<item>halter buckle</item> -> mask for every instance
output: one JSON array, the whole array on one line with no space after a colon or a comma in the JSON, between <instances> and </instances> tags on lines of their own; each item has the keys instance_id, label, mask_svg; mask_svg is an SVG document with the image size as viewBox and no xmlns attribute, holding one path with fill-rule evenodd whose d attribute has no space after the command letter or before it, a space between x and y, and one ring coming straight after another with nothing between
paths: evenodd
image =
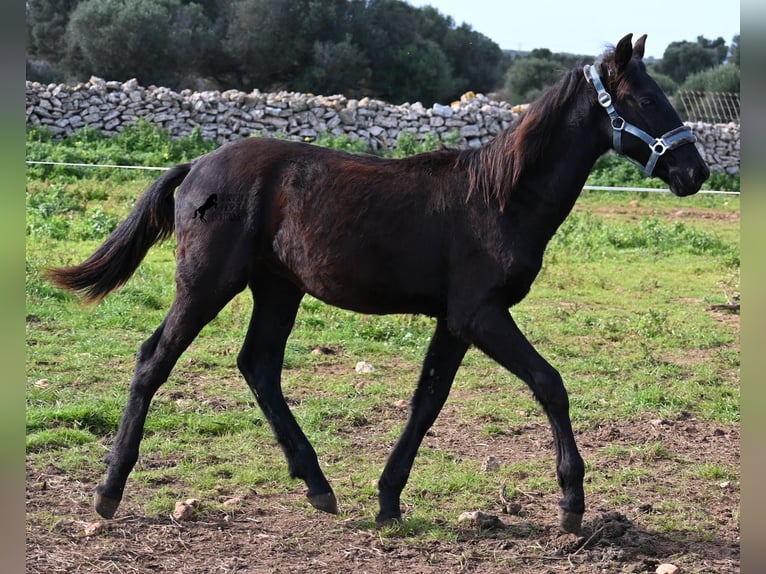
<instances>
[{"instance_id":1,"label":"halter buckle","mask_svg":"<svg viewBox=\"0 0 766 574\"><path fill-rule=\"evenodd\" d=\"M657 138L654 143L651 147L653 153L659 156L664 154L669 148L665 141L661 138Z\"/></svg>"}]
</instances>

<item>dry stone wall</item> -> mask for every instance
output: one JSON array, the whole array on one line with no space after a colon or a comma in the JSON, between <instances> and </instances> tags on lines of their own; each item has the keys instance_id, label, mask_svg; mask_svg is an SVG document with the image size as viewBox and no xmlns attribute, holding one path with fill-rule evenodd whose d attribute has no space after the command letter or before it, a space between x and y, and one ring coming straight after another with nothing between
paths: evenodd
<instances>
[{"instance_id":1,"label":"dry stone wall","mask_svg":"<svg viewBox=\"0 0 766 574\"><path fill-rule=\"evenodd\" d=\"M249 93L234 90L222 91L175 91L162 87L141 87L136 80L117 82L93 77L87 82L73 85L26 82L26 125L43 125L62 138L86 126L112 136L142 118L167 130L175 137L187 136L198 126L203 137L221 142L253 135L279 135L311 142L324 133L364 140L374 150L393 147L403 132L409 132L419 139L430 135L458 147L477 147L491 140L499 131L508 128L522 110L507 103L492 100L481 94L468 93L449 105L437 104L427 108L420 103L394 105L372 98L350 99L340 95L327 96L290 92L265 93L255 90ZM740 129L738 124L715 124L689 123L699 139L698 146L712 168L733 173L739 172Z\"/></svg>"}]
</instances>

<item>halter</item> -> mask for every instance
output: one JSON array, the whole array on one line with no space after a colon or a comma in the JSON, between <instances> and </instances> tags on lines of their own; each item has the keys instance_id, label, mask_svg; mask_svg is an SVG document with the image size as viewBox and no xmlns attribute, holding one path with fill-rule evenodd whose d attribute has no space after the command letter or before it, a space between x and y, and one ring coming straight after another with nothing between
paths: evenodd
<instances>
[{"instance_id":1,"label":"halter","mask_svg":"<svg viewBox=\"0 0 766 574\"><path fill-rule=\"evenodd\" d=\"M610 95L605 89L595 65L586 65L583 70L587 81L592 83L596 89L599 103L609 115L613 132L613 141L612 146L615 151L628 159L642 169L646 176L651 177L659 157L668 151L689 143L696 143L696 138L690 127L682 125L665 133L660 138L655 138L636 126L624 120L615 109ZM622 134L623 130L641 139L651 149L651 154L645 166L626 155L622 151Z\"/></svg>"}]
</instances>

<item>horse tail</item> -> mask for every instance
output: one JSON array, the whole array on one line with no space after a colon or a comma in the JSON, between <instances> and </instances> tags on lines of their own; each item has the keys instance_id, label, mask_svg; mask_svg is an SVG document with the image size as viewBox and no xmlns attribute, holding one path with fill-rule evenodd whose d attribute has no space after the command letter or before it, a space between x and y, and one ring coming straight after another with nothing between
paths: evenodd
<instances>
[{"instance_id":1,"label":"horse tail","mask_svg":"<svg viewBox=\"0 0 766 574\"><path fill-rule=\"evenodd\" d=\"M173 167L154 182L139 199L128 216L92 255L79 265L74 266L48 269L45 275L58 287L80 294L86 302L97 302L126 283L138 267L151 246L171 235L174 228L174 191L188 174L193 164L185 163Z\"/></svg>"}]
</instances>

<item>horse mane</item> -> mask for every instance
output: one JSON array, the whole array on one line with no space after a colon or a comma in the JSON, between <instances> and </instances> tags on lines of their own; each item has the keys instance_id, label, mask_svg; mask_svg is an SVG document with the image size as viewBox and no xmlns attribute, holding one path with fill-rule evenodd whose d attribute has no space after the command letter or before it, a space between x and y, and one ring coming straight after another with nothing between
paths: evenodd
<instances>
[{"instance_id":1,"label":"horse mane","mask_svg":"<svg viewBox=\"0 0 766 574\"><path fill-rule=\"evenodd\" d=\"M492 141L478 149L464 152L458 161L460 167L468 168L468 187L467 200L475 193L481 193L485 202L497 201L500 211L504 210L507 199L512 190L517 186L523 174L540 160L550 141L555 129L585 78L581 66L567 71L558 82L544 91L541 96L531 103L518 119L507 129L499 133ZM599 65L614 73L614 53L612 48L599 58Z\"/></svg>"}]
</instances>

